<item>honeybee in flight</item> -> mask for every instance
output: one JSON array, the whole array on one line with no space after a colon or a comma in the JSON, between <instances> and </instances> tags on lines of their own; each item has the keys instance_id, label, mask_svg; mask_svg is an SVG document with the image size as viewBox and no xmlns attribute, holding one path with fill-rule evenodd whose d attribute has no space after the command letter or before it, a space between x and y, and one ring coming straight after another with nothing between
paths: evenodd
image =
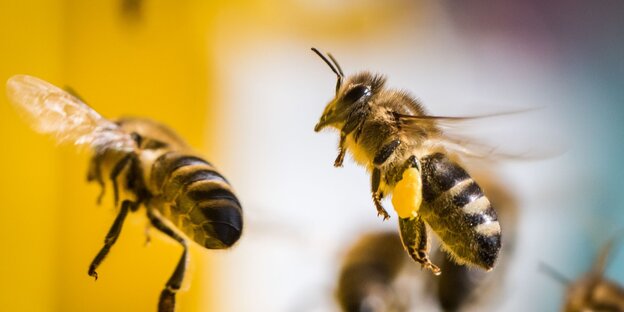
<instances>
[{"instance_id":1,"label":"honeybee in flight","mask_svg":"<svg viewBox=\"0 0 624 312\"><path fill-rule=\"evenodd\" d=\"M121 119L114 122L107 120L75 96L38 78L19 74L7 80L7 94L16 109L37 132L51 135L60 143L70 143L91 148L93 153L87 180L98 182L102 188L98 203L104 194L105 178L112 182L115 206L120 209L105 239L104 245L89 266L88 275L98 278L96 270L117 240L128 212L134 212L143 206L151 225L183 246L183 253L173 273L160 294L158 311L173 311L175 307L175 295L182 285L188 254L188 238L207 249L221 249L230 247L239 239L243 226L241 205L227 180L208 162L194 154L186 143L167 127L152 120L136 118Z\"/></svg>"},{"instance_id":2,"label":"honeybee in flight","mask_svg":"<svg viewBox=\"0 0 624 312\"><path fill-rule=\"evenodd\" d=\"M449 148L454 148L462 152L461 143L445 135L439 127L440 122L462 120L470 118L430 116L426 114L422 105L406 92L385 87L386 77L365 71L345 78L342 69L330 54L326 57L313 47L315 53L330 67L337 77L334 99L329 102L314 130L319 131L329 127L340 131L339 150L334 166L342 166L346 150L350 151L355 161L371 172L371 188L372 198L378 214L388 219L389 215L380 202L386 196L392 194L392 203L399 217L399 224L402 242L410 257L437 275L441 273L440 268L429 260L426 223L441 239L444 248L457 263L474 265L490 271L494 266L501 246L501 229L494 209L481 189L462 167L450 158Z\"/></svg>"}]
</instances>

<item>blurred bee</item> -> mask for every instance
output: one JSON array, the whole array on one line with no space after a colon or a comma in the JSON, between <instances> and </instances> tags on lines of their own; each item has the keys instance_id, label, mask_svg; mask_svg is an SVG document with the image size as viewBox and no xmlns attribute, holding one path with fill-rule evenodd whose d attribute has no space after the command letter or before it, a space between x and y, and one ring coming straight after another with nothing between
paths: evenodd
<instances>
[{"instance_id":1,"label":"blurred bee","mask_svg":"<svg viewBox=\"0 0 624 312\"><path fill-rule=\"evenodd\" d=\"M127 118L113 122L104 118L78 98L40 79L24 75L17 75L7 81L7 94L16 109L36 131L53 135L58 142L90 147L93 152L87 180L97 182L102 188L98 203L104 194L105 177L112 182L115 204L119 212L105 239L104 245L89 266L88 275L98 278L96 270L118 238L128 212L135 212L143 205L152 226L181 244L184 250L175 270L161 293L158 306L159 311L173 311L175 307L175 295L181 286L187 262L188 248L187 237L207 249L221 249L230 247L239 239L242 229L242 209L228 182L210 163L194 155L185 142L166 126L147 119Z\"/></svg>"},{"instance_id":2,"label":"blurred bee","mask_svg":"<svg viewBox=\"0 0 624 312\"><path fill-rule=\"evenodd\" d=\"M442 122L464 120L469 118L431 116L426 114L422 105L406 92L385 88L386 78L366 71L345 78L342 70L334 58L328 54L329 59L313 48L314 52L330 67L337 77L335 96L327 105L315 128L316 132L329 127L340 131L339 150L334 166L341 167L346 150L350 151L355 161L371 172L371 186L372 198L378 213L385 219L390 218L380 201L386 196L392 194L393 207L397 211L402 242L411 258L437 275L441 273L440 268L431 262L428 255L428 244L426 224L441 238L444 248L457 263L474 265L490 271L494 266L501 246L501 230L496 213L481 189L462 167L450 158L449 149L467 152L460 142L444 134L439 126Z\"/></svg>"},{"instance_id":3,"label":"blurred bee","mask_svg":"<svg viewBox=\"0 0 624 312\"><path fill-rule=\"evenodd\" d=\"M120 7L121 13L123 17L130 21L136 21L140 20L143 11L145 6L144 0L120 0Z\"/></svg>"},{"instance_id":4,"label":"blurred bee","mask_svg":"<svg viewBox=\"0 0 624 312\"><path fill-rule=\"evenodd\" d=\"M610 253L616 239L612 239L603 247L594 264L591 270L583 276L575 281L570 281L552 268L542 263L542 269L553 278L563 283L567 288L565 300L561 311L568 312L582 312L589 311L612 312L624 312L624 287L606 278L604 275Z\"/></svg>"},{"instance_id":5,"label":"blurred bee","mask_svg":"<svg viewBox=\"0 0 624 312\"><path fill-rule=\"evenodd\" d=\"M394 232L374 232L363 235L353 246L349 247L341 267L335 294L342 311L348 312L401 311L407 311L407 302L392 284L401 271L407 258L402 248L399 236Z\"/></svg>"}]
</instances>

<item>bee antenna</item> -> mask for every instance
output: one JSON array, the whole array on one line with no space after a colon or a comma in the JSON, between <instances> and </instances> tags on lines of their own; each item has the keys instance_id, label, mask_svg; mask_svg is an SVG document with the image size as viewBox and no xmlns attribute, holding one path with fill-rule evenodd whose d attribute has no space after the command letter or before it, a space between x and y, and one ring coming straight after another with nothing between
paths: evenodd
<instances>
[{"instance_id":1,"label":"bee antenna","mask_svg":"<svg viewBox=\"0 0 624 312\"><path fill-rule=\"evenodd\" d=\"M336 91L336 95L342 84L344 76L343 72L341 68L336 61L334 57L330 54L329 55L328 53L329 59L316 49L314 47L310 49L317 54L331 69L336 75L337 76ZM330 60L328 60L331 59L331 63Z\"/></svg>"},{"instance_id":2,"label":"bee antenna","mask_svg":"<svg viewBox=\"0 0 624 312\"><path fill-rule=\"evenodd\" d=\"M343 71L340 66L336 60L331 53L327 53L328 56L335 66L339 73L340 77L344 77L344 75Z\"/></svg>"},{"instance_id":3,"label":"bee antenna","mask_svg":"<svg viewBox=\"0 0 624 312\"><path fill-rule=\"evenodd\" d=\"M568 286L571 282L570 280L561 273L551 266L543 262L539 262L539 268L540 272L545 274L547 275L564 286Z\"/></svg>"},{"instance_id":4,"label":"bee antenna","mask_svg":"<svg viewBox=\"0 0 624 312\"><path fill-rule=\"evenodd\" d=\"M609 256L613 250L615 245L621 241L624 234L624 230L621 230L617 233L602 247L593 267L593 271L598 274L603 274L608 264L609 260Z\"/></svg>"}]
</instances>

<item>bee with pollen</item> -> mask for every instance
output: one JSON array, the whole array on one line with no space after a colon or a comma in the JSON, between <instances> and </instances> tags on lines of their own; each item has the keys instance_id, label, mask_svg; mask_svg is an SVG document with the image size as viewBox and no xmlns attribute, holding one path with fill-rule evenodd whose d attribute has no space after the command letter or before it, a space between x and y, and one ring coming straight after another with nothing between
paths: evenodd
<instances>
[{"instance_id":1,"label":"bee with pollen","mask_svg":"<svg viewBox=\"0 0 624 312\"><path fill-rule=\"evenodd\" d=\"M314 129L317 132L331 127L340 133L338 156L333 165L337 167L342 166L346 150L351 153L355 162L365 167L371 173L371 195L378 214L387 220L390 216L381 203L384 197L392 195L392 204L399 217L399 225L402 243L412 259L437 275L441 273L439 267L432 263L428 255L427 224L441 239L444 249L457 263L473 265L490 271L494 266L501 246L501 229L494 209L480 187L453 157L451 150L464 150L459 141L446 135L441 129L440 123L462 121L473 117L444 117L427 115L423 106L405 91L386 88L386 77L365 71L346 77L337 62L330 54L326 56L313 48L314 52L328 65L337 77L334 98L329 102Z\"/></svg>"}]
</instances>

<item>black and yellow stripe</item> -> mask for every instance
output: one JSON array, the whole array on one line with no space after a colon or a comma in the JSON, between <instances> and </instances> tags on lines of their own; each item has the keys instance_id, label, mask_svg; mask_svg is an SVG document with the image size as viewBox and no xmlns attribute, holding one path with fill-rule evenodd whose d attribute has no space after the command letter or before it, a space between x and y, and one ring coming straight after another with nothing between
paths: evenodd
<instances>
[{"instance_id":1,"label":"black and yellow stripe","mask_svg":"<svg viewBox=\"0 0 624 312\"><path fill-rule=\"evenodd\" d=\"M423 204L419 212L422 217L440 237L444 243L446 249L460 262L470 263L488 269L493 268L501 246L501 232L496 213L489 201L475 181L468 175L466 171L443 154L437 153L421 158L423 190Z\"/></svg>"},{"instance_id":2,"label":"black and yellow stripe","mask_svg":"<svg viewBox=\"0 0 624 312\"><path fill-rule=\"evenodd\" d=\"M175 152L168 152L157 158L152 166L151 185L168 205L163 205L161 213L196 242L207 248L214 249L225 248L232 245L239 239L242 229L242 208L229 183L209 162L197 157Z\"/></svg>"}]
</instances>

